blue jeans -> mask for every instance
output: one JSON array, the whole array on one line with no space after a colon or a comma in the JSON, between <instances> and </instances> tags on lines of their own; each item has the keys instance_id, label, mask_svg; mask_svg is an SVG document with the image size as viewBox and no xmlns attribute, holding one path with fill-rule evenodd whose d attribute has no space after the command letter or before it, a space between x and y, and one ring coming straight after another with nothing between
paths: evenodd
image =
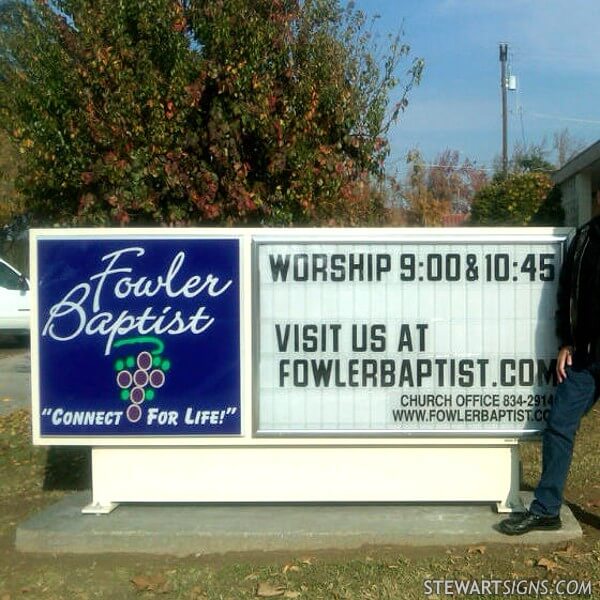
<instances>
[{"instance_id":1,"label":"blue jeans","mask_svg":"<svg viewBox=\"0 0 600 600\"><path fill-rule=\"evenodd\" d=\"M597 398L600 364L596 363L590 366L582 367L567 367L567 378L558 385L542 440L542 474L534 495L530 508L531 513L544 516L554 516L559 514L563 498L563 493L571 462L575 436L582 417L591 409Z\"/></svg>"}]
</instances>

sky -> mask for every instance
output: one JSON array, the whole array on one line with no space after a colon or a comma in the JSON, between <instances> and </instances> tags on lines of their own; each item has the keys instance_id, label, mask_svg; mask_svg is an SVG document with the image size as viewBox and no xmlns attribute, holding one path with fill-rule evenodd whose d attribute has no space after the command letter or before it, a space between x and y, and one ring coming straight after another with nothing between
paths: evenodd
<instances>
[{"instance_id":1,"label":"sky","mask_svg":"<svg viewBox=\"0 0 600 600\"><path fill-rule=\"evenodd\" d=\"M461 158L469 158L483 168L492 168L494 159L501 155L502 133L499 43L508 43L509 72L517 77L517 90L508 92L508 131L509 153L515 144L545 144L551 150L554 133L567 128L572 136L586 146L600 139L600 0L355 0L355 8L369 15L380 15L373 26L379 43L385 44L388 32L404 31L403 41L410 45L412 57L423 57L425 66L421 84L410 93L408 108L390 134L391 148L388 170L402 174L406 171L405 157L408 150L417 147L428 162L433 164L437 155L447 148L459 151Z\"/></svg>"}]
</instances>

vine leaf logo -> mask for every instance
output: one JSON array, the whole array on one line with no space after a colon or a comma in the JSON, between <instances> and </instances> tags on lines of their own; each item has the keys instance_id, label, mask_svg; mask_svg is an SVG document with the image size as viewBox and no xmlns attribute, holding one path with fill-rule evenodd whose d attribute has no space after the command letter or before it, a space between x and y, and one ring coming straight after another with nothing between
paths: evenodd
<instances>
[{"instance_id":1,"label":"vine leaf logo","mask_svg":"<svg viewBox=\"0 0 600 600\"><path fill-rule=\"evenodd\" d=\"M145 402L150 402L156 399L156 391L164 385L167 373L171 366L171 361L163 356L164 344L159 338L142 336L140 337L124 338L117 341L112 345L114 349L128 348L129 346L140 345L147 347L140 349L137 353L129 352L115 359L114 368L116 375L116 382L120 390L120 400L131 403L126 410L126 417L132 423L137 423L142 417L143 413L141 405ZM152 348L147 350L148 345Z\"/></svg>"}]
</instances>

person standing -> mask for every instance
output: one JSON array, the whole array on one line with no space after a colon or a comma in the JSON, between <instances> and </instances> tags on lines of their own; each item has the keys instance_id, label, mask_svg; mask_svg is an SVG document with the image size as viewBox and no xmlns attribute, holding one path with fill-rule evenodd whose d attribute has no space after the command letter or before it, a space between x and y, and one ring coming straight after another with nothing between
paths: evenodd
<instances>
[{"instance_id":1,"label":"person standing","mask_svg":"<svg viewBox=\"0 0 600 600\"><path fill-rule=\"evenodd\" d=\"M557 530L562 526L560 514L564 490L572 458L575 436L582 418L594 405L600 391L600 215L578 229L570 244L560 272L558 285L556 323L560 347L558 352L556 370L558 385L542 437L542 473L534 494L534 499L526 512L500 522L499 530L508 535L519 535L534 530Z\"/></svg>"}]
</instances>

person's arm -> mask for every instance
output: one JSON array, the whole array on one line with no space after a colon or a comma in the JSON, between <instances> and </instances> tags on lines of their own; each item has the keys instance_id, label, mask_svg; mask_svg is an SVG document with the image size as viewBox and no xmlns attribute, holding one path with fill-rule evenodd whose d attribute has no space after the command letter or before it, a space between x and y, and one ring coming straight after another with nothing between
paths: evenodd
<instances>
[{"instance_id":1,"label":"person's arm","mask_svg":"<svg viewBox=\"0 0 600 600\"><path fill-rule=\"evenodd\" d=\"M579 233L573 239L570 244L561 268L558 283L557 301L556 322L556 331L560 344L557 360L556 371L558 382L562 382L566 377L566 367L572 365L573 342L573 335L571 325L571 288L573 276L575 248L576 250Z\"/></svg>"},{"instance_id":2,"label":"person's arm","mask_svg":"<svg viewBox=\"0 0 600 600\"><path fill-rule=\"evenodd\" d=\"M559 350L557 358L556 373L558 382L560 383L566 379L567 375L566 371L566 367L572 365L572 346L562 346Z\"/></svg>"}]
</instances>

